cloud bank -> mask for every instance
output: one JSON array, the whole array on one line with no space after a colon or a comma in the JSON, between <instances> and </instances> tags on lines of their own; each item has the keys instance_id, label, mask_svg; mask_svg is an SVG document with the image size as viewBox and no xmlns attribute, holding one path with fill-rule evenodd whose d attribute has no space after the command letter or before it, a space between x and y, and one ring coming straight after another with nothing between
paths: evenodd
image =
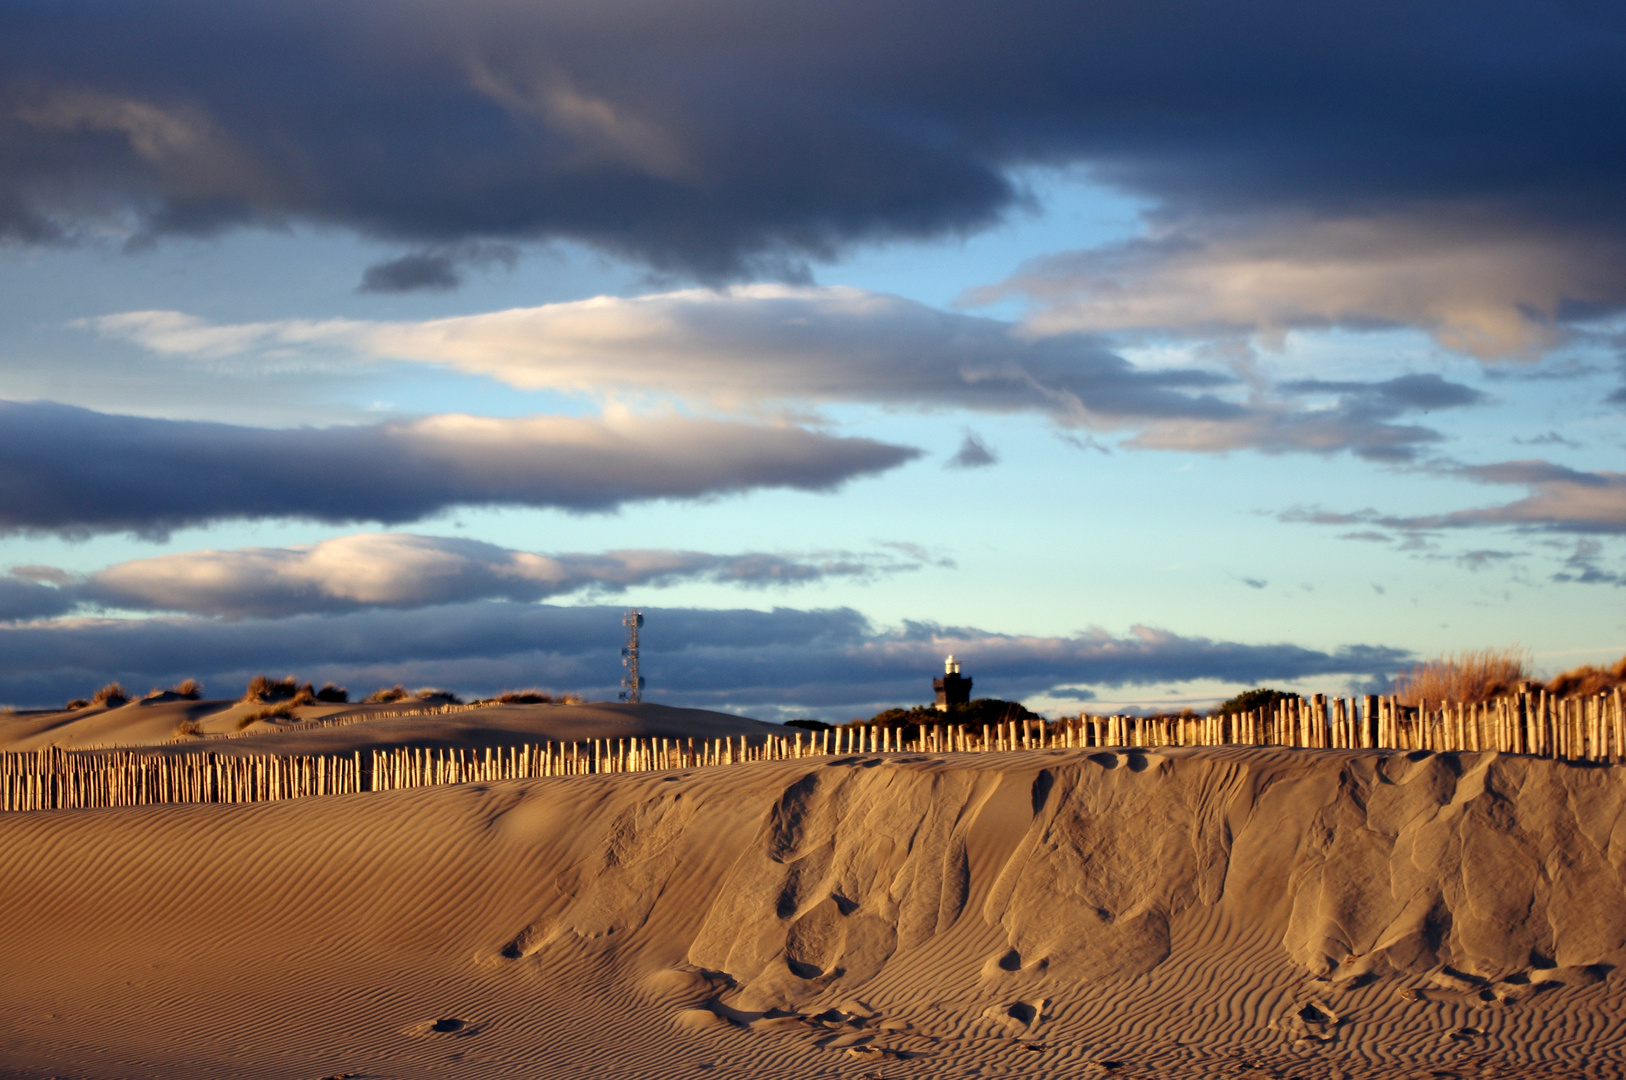
<instances>
[{"instance_id":1,"label":"cloud bank","mask_svg":"<svg viewBox=\"0 0 1626 1080\"><path fill-rule=\"evenodd\" d=\"M579 393L665 394L708 406L736 409L788 402L858 402L1005 412L1041 410L1062 423L1111 423L1146 417L1229 417L1239 408L1205 392L1232 383L1231 377L1197 369L1140 370L1090 338L1025 339L1007 322L940 311L900 297L851 288L755 285L583 300L419 322L287 321L231 325L212 324L175 311L130 312L87 320L92 329L167 354L211 358L264 350L329 348L368 358L426 362L529 390L548 389Z\"/></svg>"},{"instance_id":2,"label":"cloud bank","mask_svg":"<svg viewBox=\"0 0 1626 1080\"><path fill-rule=\"evenodd\" d=\"M1230 222L1222 235L1208 235L1201 224L1185 223L1156 237L1036 259L1000 285L974 290L966 298L973 306L1020 294L1034 303L1027 325L1035 334L1170 331L1195 335L1247 331L1278 337L1286 330L1410 326L1425 330L1450 349L1487 359L1536 355L1560 339L1560 323L1620 306L1626 255L1619 238L1578 235L1564 229L1536 230L1523 223L1502 227L1481 209L1450 222L1436 206L1425 214L1325 221L1271 217Z\"/></svg>"},{"instance_id":3,"label":"cloud bank","mask_svg":"<svg viewBox=\"0 0 1626 1080\"><path fill-rule=\"evenodd\" d=\"M1303 678L1388 675L1411 658L1401 650L1359 645L1329 653L1286 644L1252 645L1181 636L1141 626L1120 637L1098 630L1067 637L1026 637L920 623L880 632L853 609L804 610L780 608L770 611L649 608L642 661L651 699L674 704L742 710L768 717L817 714L841 719L930 698L930 679L947 651L963 657L981 695L1024 698L1069 685L1119 686L1210 679L1245 683ZM471 694L537 683L611 699L619 676L620 608L477 602L407 612L380 610L224 622L194 617L57 621L0 628L0 698L21 705L55 705L115 677L132 686L161 685L192 676L227 694L258 671L287 672L361 688L397 682L445 685Z\"/></svg>"},{"instance_id":4,"label":"cloud bank","mask_svg":"<svg viewBox=\"0 0 1626 1080\"><path fill-rule=\"evenodd\" d=\"M547 554L518 551L471 539L405 534L364 533L332 538L311 545L183 552L123 562L77 580L46 567L21 567L0 580L0 620L16 621L61 614L86 604L119 610L185 613L230 618L272 618L379 607L405 609L489 599L528 602L586 592L618 593L632 586L660 587L684 581L702 581L746 587L807 584L834 578L860 578L921 567L921 559L906 552L882 556L845 553L800 557L760 553L725 555L659 549Z\"/></svg>"},{"instance_id":5,"label":"cloud bank","mask_svg":"<svg viewBox=\"0 0 1626 1080\"><path fill-rule=\"evenodd\" d=\"M826 492L855 477L881 473L919 456L915 449L861 438L840 438L796 427L682 418L580 418L545 416L509 420L445 415L362 426L280 430L110 415L52 403L0 402L0 532L54 532L68 534L126 531L148 536L228 518L285 517L330 522L406 523L456 506L505 505L602 512L636 500L713 497L767 487Z\"/></svg>"},{"instance_id":6,"label":"cloud bank","mask_svg":"<svg viewBox=\"0 0 1626 1080\"><path fill-rule=\"evenodd\" d=\"M1434 375L1411 374L1376 382L1307 380L1289 381L1273 389L1278 396L1257 398L1232 418L1154 422L1126 444L1143 449L1215 453L1254 448L1266 453L1308 452L1326 454L1347 451L1370 461L1396 464L1414 461L1422 449L1443 439L1436 430L1420 424L1395 422L1410 414L1479 404L1486 396L1472 388ZM1304 398L1328 398L1328 404L1307 407Z\"/></svg>"},{"instance_id":7,"label":"cloud bank","mask_svg":"<svg viewBox=\"0 0 1626 1080\"><path fill-rule=\"evenodd\" d=\"M127 339L159 353L204 358L299 349L335 349L354 356L432 363L525 388L605 395L668 395L701 407L746 411L795 403L852 402L892 407L1040 413L1062 427L1141 428L1130 446L1211 453L1252 448L1270 452L1355 453L1374 460L1406 460L1440 435L1423 425L1394 422L1408 413L1478 404L1484 395L1435 375L1411 375L1376 383L1302 381L1283 385L1274 397L1235 401L1236 377L1197 368L1140 368L1086 336L1035 337L1009 322L940 311L899 297L850 288L756 285L584 300L420 322L289 321L217 325L177 312L131 312L88 320L85 324L103 336ZM1325 405L1306 406L1305 398L1328 399Z\"/></svg>"},{"instance_id":8,"label":"cloud bank","mask_svg":"<svg viewBox=\"0 0 1626 1080\"><path fill-rule=\"evenodd\" d=\"M1169 266L1152 292L1159 319L1277 320L1405 316L1496 349L1523 337L1505 326L1506 307L1432 288L1411 305L1376 286L1379 265L1421 282L1427 275L1388 239L1361 250L1358 221L1416 220L1461 232L1455 251L1526 242L1545 253L1558 292L1619 309L1623 286L1620 129L1626 125L1626 16L1615 6L1381 0L1346 9L1273 1L1227 8L1164 0L1121 7L1033 0L1000 6L838 0L811 18L787 3L624 0L611 10L584 4L517 5L495 0L327 5L70 2L6 7L0 23L0 231L35 242L117 224L141 237L202 234L237 225L308 220L426 246L463 240L568 237L701 277L783 272L856 242L960 234L992 223L1021 198L1012 168L1082 162L1100 179L1147 198L1156 221L1199 222L1207 266L1268 268L1284 230L1256 227L1235 241L1221 225L1284 213L1356 236L1347 285L1336 274L1301 287L1279 273L1261 310L1234 310L1226 281L1207 288L1185 264ZM1491 280L1486 296L1544 299ZM1445 269L1474 279L1482 269L1458 258ZM1279 257L1308 266L1302 249Z\"/></svg>"},{"instance_id":9,"label":"cloud bank","mask_svg":"<svg viewBox=\"0 0 1626 1080\"><path fill-rule=\"evenodd\" d=\"M1482 483L1526 486L1528 496L1508 503L1428 515L1392 515L1370 510L1348 513L1295 509L1280 515L1284 521L1339 525L1370 524L1400 530L1428 530L1502 526L1571 533L1626 535L1626 473L1607 471L1582 471L1538 459L1475 465L1442 466L1441 473ZM1361 534L1351 534L1353 538L1368 538Z\"/></svg>"},{"instance_id":10,"label":"cloud bank","mask_svg":"<svg viewBox=\"0 0 1626 1080\"><path fill-rule=\"evenodd\" d=\"M566 238L704 281L805 275L805 260L831 258L856 243L961 235L995 223L1024 198L1015 170L1069 164L1146 201L1150 235L1137 242L1051 258L1025 268L1001 288L1033 298L1041 332L1413 325L1475 356L1526 355L1551 343L1567 322L1626 307L1626 213L1619 198L1626 162L1612 133L1626 126L1626 15L1608 4L1550 9L1502 0L1475 5L1387 0L1339 10L1275 1L1218 11L1183 0L1152 0L1123 9L1040 0L1004 5L998 17L960 0L925 11L910 0L825 5L815 26L786 4L623 1L612 18L589 6L488 1L322 6L69 2L0 11L0 235L35 243L114 233L139 243L242 226L309 222L401 241L409 250L368 270L364 290L455 288L459 246Z\"/></svg>"}]
</instances>

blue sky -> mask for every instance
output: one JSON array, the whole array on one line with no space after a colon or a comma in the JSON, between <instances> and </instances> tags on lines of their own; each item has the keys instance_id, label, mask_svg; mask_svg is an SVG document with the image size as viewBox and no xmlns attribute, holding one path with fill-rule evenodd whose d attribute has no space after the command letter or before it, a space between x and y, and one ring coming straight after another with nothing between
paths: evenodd
<instances>
[{"instance_id":1,"label":"blue sky","mask_svg":"<svg viewBox=\"0 0 1626 1080\"><path fill-rule=\"evenodd\" d=\"M0 13L16 55L0 99L0 402L0 546L0 701L43 706L119 677L137 689L195 675L222 693L261 669L350 685L439 683L472 695L525 684L614 696L620 609L644 607L650 697L762 715L845 718L924 699L942 653L956 651L979 690L1050 712L1205 703L1256 683L1335 693L1378 687L1409 663L1447 651L1521 643L1543 673L1626 653L1623 179L1619 15L1495 6L1468 40L1449 6L1376 5L1349 27L1174 3L1133 16L1090 5L1018 5L998 28L951 5L914 39L907 4L817 8L816 30L784 37L767 7L629 3L661 34L630 34L570 6L359 8L353 26L314 9L115 6L86 46L64 6ZM234 63L200 59L204 39ZM357 30L389 18L382 41Z\"/></svg>"}]
</instances>

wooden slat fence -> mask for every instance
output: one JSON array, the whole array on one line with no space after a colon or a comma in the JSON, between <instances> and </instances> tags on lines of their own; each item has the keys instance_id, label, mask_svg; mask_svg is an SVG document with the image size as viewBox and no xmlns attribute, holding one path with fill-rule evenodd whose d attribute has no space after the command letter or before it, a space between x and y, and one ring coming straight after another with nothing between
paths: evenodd
<instances>
[{"instance_id":1,"label":"wooden slat fence","mask_svg":"<svg viewBox=\"0 0 1626 1080\"><path fill-rule=\"evenodd\" d=\"M1391 697L1286 699L1254 712L1222 716L1150 717L1082 715L1055 722L1021 721L979 725L943 724L894 729L869 724L825 731L711 740L642 738L481 748L400 748L339 755L298 756L45 750L0 754L0 810L9 811L180 803L236 803L459 783L708 767L740 763L863 753L983 753L1052 748L1202 746L1282 746L1308 748L1502 752L1615 764L1626 762L1626 696L1617 690L1597 697L1554 698L1538 691L1478 704L1434 703L1408 708Z\"/></svg>"}]
</instances>

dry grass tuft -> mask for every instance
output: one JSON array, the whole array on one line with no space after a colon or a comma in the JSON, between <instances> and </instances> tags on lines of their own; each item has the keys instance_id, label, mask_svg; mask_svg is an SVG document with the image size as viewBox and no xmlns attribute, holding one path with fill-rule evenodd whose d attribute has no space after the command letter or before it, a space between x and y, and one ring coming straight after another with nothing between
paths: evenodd
<instances>
[{"instance_id":1,"label":"dry grass tuft","mask_svg":"<svg viewBox=\"0 0 1626 1080\"><path fill-rule=\"evenodd\" d=\"M504 704L534 704L553 703L558 699L551 693L541 689L533 687L528 689L503 691L492 700Z\"/></svg>"},{"instance_id":2,"label":"dry grass tuft","mask_svg":"<svg viewBox=\"0 0 1626 1080\"><path fill-rule=\"evenodd\" d=\"M112 682L101 687L93 696L89 704L93 705L104 704L110 708L121 706L129 700L129 694L120 683Z\"/></svg>"},{"instance_id":3,"label":"dry grass tuft","mask_svg":"<svg viewBox=\"0 0 1626 1080\"><path fill-rule=\"evenodd\" d=\"M264 675L257 675L249 683L241 701L246 702L288 702L294 705L305 705L314 704L316 700L315 693L310 683L300 685L295 677L291 676L281 680L273 680Z\"/></svg>"},{"instance_id":4,"label":"dry grass tuft","mask_svg":"<svg viewBox=\"0 0 1626 1080\"><path fill-rule=\"evenodd\" d=\"M535 687L516 691L504 691L490 700L497 703L508 704L557 704L576 705L585 703L585 699L582 695L570 692L554 693Z\"/></svg>"},{"instance_id":5,"label":"dry grass tuft","mask_svg":"<svg viewBox=\"0 0 1626 1080\"><path fill-rule=\"evenodd\" d=\"M1626 656L1607 668L1594 665L1583 665L1554 677L1547 685L1548 693L1560 696L1586 696L1600 694L1626 685Z\"/></svg>"},{"instance_id":6,"label":"dry grass tuft","mask_svg":"<svg viewBox=\"0 0 1626 1080\"><path fill-rule=\"evenodd\" d=\"M89 707L90 703L87 699L72 699L65 704L65 711L76 711Z\"/></svg>"},{"instance_id":7,"label":"dry grass tuft","mask_svg":"<svg viewBox=\"0 0 1626 1080\"><path fill-rule=\"evenodd\" d=\"M1514 692L1520 683L1530 679L1530 655L1521 645L1494 647L1448 655L1425 662L1400 675L1396 681L1395 694L1403 705L1415 706L1420 702L1482 702Z\"/></svg>"},{"instance_id":8,"label":"dry grass tuft","mask_svg":"<svg viewBox=\"0 0 1626 1080\"><path fill-rule=\"evenodd\" d=\"M315 693L315 699L320 702L327 703L348 703L349 699L348 691L330 682L325 684L322 688Z\"/></svg>"},{"instance_id":9,"label":"dry grass tuft","mask_svg":"<svg viewBox=\"0 0 1626 1080\"><path fill-rule=\"evenodd\" d=\"M585 700L581 695L573 693L556 694L536 687L519 690L505 690L487 701L504 704L582 704Z\"/></svg>"},{"instance_id":10,"label":"dry grass tuft","mask_svg":"<svg viewBox=\"0 0 1626 1080\"><path fill-rule=\"evenodd\" d=\"M401 683L392 687L380 688L364 699L364 703L388 703L402 700L410 696Z\"/></svg>"},{"instance_id":11,"label":"dry grass tuft","mask_svg":"<svg viewBox=\"0 0 1626 1080\"><path fill-rule=\"evenodd\" d=\"M262 708L250 711L238 719L237 724L238 730L242 730L258 721L286 718L294 718L296 707L302 703L295 698Z\"/></svg>"},{"instance_id":12,"label":"dry grass tuft","mask_svg":"<svg viewBox=\"0 0 1626 1080\"><path fill-rule=\"evenodd\" d=\"M461 704L462 700L453 692L441 689L429 687L419 688L412 696L421 701L439 701L451 704Z\"/></svg>"},{"instance_id":13,"label":"dry grass tuft","mask_svg":"<svg viewBox=\"0 0 1626 1080\"><path fill-rule=\"evenodd\" d=\"M185 719L178 724L175 733L177 738L183 738L201 736L202 732L200 724L194 719Z\"/></svg>"},{"instance_id":14,"label":"dry grass tuft","mask_svg":"<svg viewBox=\"0 0 1626 1080\"><path fill-rule=\"evenodd\" d=\"M169 692L176 694L187 699L196 700L202 697L203 685L196 679L188 678L169 688Z\"/></svg>"}]
</instances>

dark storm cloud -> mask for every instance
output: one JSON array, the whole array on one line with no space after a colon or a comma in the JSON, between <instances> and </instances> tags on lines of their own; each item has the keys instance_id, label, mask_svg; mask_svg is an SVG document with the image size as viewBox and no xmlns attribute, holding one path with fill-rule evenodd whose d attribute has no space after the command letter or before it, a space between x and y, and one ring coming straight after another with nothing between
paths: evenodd
<instances>
[{"instance_id":1,"label":"dark storm cloud","mask_svg":"<svg viewBox=\"0 0 1626 1080\"><path fill-rule=\"evenodd\" d=\"M336 522L408 522L459 505L511 505L603 512L629 502L666 498L698 498L771 487L826 491L856 477L882 472L918 456L918 450L865 439L833 437L799 428L680 418L579 418L546 416L508 420L446 415L363 426L279 430L111 415L56 404L0 402L0 532L131 532L147 535L229 518L281 517Z\"/></svg>"},{"instance_id":2,"label":"dark storm cloud","mask_svg":"<svg viewBox=\"0 0 1626 1080\"><path fill-rule=\"evenodd\" d=\"M818 4L629 0L615 3L363 2L344 5L66 2L9 4L0 15L0 220L13 236L36 240L120 218L146 234L199 234L246 222L321 221L418 243L564 235L702 276L778 271L856 240L941 235L989 225L1021 195L1007 176L1011 166L1086 161L1102 177L1154 199L1159 221L1296 213L1314 220L1389 216L1540 247L1565 266L1564 310L1609 311L1621 304L1626 112L1626 15L1618 4L1426 3L1204 5L1178 0L1122 5L1049 0L999 5L858 0ZM1424 313L1452 323L1447 304ZM1207 228L1195 243L1230 234Z\"/></svg>"},{"instance_id":3,"label":"dark storm cloud","mask_svg":"<svg viewBox=\"0 0 1626 1080\"><path fill-rule=\"evenodd\" d=\"M8 575L0 575L0 622L13 622L65 614L76 606L76 596L69 590L52 587L14 572Z\"/></svg>"},{"instance_id":4,"label":"dark storm cloud","mask_svg":"<svg viewBox=\"0 0 1626 1080\"><path fill-rule=\"evenodd\" d=\"M1252 645L1184 637L1138 626L1122 637L1098 631L1067 637L1019 637L920 623L880 633L853 609L756 611L647 608L642 660L651 699L674 704L752 710L767 715L819 712L835 716L925 700L946 651L964 657L979 695L1021 698L1076 684L1118 686L1212 679L1234 682L1390 674L1410 658L1401 650L1359 645L1329 653L1286 644ZM398 682L444 685L470 693L535 683L612 698L620 675L621 610L607 607L562 607L488 602L445 606L414 613L376 610L339 615L222 622L206 619L76 620L0 628L0 698L21 705L58 703L116 678L132 686L161 685L190 676L216 687L233 687L266 670L361 687Z\"/></svg>"}]
</instances>

